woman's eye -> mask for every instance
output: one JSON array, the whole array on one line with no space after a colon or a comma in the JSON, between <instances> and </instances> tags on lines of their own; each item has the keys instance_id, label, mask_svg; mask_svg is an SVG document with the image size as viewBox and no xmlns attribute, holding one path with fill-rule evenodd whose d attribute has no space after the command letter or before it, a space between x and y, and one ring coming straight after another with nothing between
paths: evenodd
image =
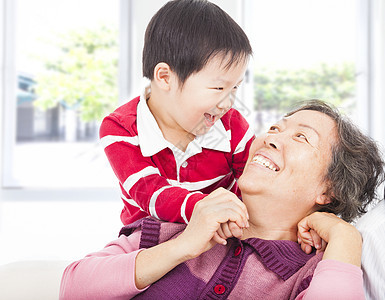
<instances>
[{"instance_id":1,"label":"woman's eye","mask_svg":"<svg viewBox=\"0 0 385 300\"><path fill-rule=\"evenodd\" d=\"M302 139L303 139L307 141L308 140L306 136L304 134L300 133L299 133L295 136Z\"/></svg>"},{"instance_id":2,"label":"woman's eye","mask_svg":"<svg viewBox=\"0 0 385 300\"><path fill-rule=\"evenodd\" d=\"M223 90L223 87L217 87L214 89L219 90L221 90L219 91Z\"/></svg>"},{"instance_id":3,"label":"woman's eye","mask_svg":"<svg viewBox=\"0 0 385 300\"><path fill-rule=\"evenodd\" d=\"M269 128L269 132L278 132L279 130L280 129L276 126L272 126Z\"/></svg>"}]
</instances>

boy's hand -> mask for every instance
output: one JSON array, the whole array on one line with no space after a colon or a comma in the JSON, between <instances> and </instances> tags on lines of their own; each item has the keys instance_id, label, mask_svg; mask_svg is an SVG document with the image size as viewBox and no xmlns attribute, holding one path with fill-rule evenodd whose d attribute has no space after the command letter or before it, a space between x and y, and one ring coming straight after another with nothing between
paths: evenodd
<instances>
[{"instance_id":1,"label":"boy's hand","mask_svg":"<svg viewBox=\"0 0 385 300\"><path fill-rule=\"evenodd\" d=\"M196 204L190 221L183 233L177 238L180 246L184 249L183 251L189 259L197 256L213 247L216 243L226 244L226 237L235 235L239 237L241 228L248 227L248 215L246 207L242 201L233 193L220 187L211 193ZM222 224L227 224L222 226Z\"/></svg>"},{"instance_id":2,"label":"boy's hand","mask_svg":"<svg viewBox=\"0 0 385 300\"><path fill-rule=\"evenodd\" d=\"M228 242L226 241L228 238L235 237L241 239L243 235L243 227L238 226L236 222L230 221L221 224L213 238L216 243L224 244L224 245ZM229 197L233 198L234 196L238 198L236 195L222 188L219 189L223 189L224 193L220 192L222 197ZM247 223L245 227L249 226L247 221ZM246 208L246 212L247 214L247 210ZM248 219L248 214L247 217Z\"/></svg>"},{"instance_id":3,"label":"boy's hand","mask_svg":"<svg viewBox=\"0 0 385 300\"><path fill-rule=\"evenodd\" d=\"M227 244L226 240L229 238L234 237L241 239L243 235L243 228L238 226L237 223L233 222L234 221L230 221L226 223L222 223L213 238L216 242L222 244Z\"/></svg>"}]
</instances>

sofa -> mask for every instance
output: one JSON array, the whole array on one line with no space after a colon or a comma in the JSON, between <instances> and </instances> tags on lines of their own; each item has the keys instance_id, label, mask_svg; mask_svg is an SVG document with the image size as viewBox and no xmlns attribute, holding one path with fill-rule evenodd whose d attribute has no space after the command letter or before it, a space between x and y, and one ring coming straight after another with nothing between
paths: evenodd
<instances>
[{"instance_id":1,"label":"sofa","mask_svg":"<svg viewBox=\"0 0 385 300\"><path fill-rule=\"evenodd\" d=\"M67 261L20 261L16 262L0 265L0 300L55 300L59 299L59 291L61 279L64 269L71 263Z\"/></svg>"}]
</instances>

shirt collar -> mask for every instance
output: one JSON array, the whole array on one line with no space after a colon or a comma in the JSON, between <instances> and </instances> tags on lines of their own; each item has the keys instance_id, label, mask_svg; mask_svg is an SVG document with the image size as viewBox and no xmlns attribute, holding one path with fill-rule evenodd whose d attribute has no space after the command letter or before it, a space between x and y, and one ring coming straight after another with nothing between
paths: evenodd
<instances>
[{"instance_id":1,"label":"shirt collar","mask_svg":"<svg viewBox=\"0 0 385 300\"><path fill-rule=\"evenodd\" d=\"M276 274L285 281L298 271L302 267L316 254L314 252L307 254L301 250L300 245L292 241L286 240L265 240L257 238L250 238L243 241L243 244L247 244L253 248L260 256L262 262L268 269Z\"/></svg>"},{"instance_id":2,"label":"shirt collar","mask_svg":"<svg viewBox=\"0 0 385 300\"><path fill-rule=\"evenodd\" d=\"M147 98L151 89L146 88L140 98L137 108L137 125L138 137L139 143L141 150L143 156L148 157L153 155L168 147L170 143L165 140L161 131L158 125L147 104Z\"/></svg>"},{"instance_id":3,"label":"shirt collar","mask_svg":"<svg viewBox=\"0 0 385 300\"><path fill-rule=\"evenodd\" d=\"M285 281L297 272L312 258L316 255L315 251L309 254L302 251L299 244L295 242L287 240L265 240L257 238L249 238L245 240L240 240L236 238L230 238L235 243L234 247L238 246L245 247L249 246L259 255L264 266L277 275ZM149 217L140 220L130 225L123 227L119 234L129 235L133 230L139 226L142 226L142 231L151 232L156 227L158 231L161 225L163 230L162 237L162 241L167 240L184 230L187 224L170 223ZM322 253L316 254L320 260L322 256ZM216 245L220 247L228 247L228 245ZM150 227L145 228L144 224L150 224ZM158 243L159 239L155 242Z\"/></svg>"},{"instance_id":4,"label":"shirt collar","mask_svg":"<svg viewBox=\"0 0 385 300\"><path fill-rule=\"evenodd\" d=\"M150 93L150 88L146 87L141 97L137 107L137 124L138 138L141 149L142 155L146 157L152 156L166 148L169 148L175 151L176 147L165 139L158 125L147 104L147 99ZM225 152L230 152L231 148L230 144L231 136L231 132L226 130L221 120L218 120L210 129L206 134L196 137L188 146L186 150L187 157L189 157L202 151L202 148L210 149Z\"/></svg>"}]
</instances>

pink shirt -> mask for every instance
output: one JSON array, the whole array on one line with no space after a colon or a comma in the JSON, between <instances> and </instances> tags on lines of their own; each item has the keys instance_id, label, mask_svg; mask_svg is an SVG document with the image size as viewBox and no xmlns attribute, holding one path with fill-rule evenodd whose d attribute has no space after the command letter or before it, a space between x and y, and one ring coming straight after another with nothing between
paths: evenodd
<instances>
[{"instance_id":1,"label":"pink shirt","mask_svg":"<svg viewBox=\"0 0 385 300\"><path fill-rule=\"evenodd\" d=\"M144 290L137 290L135 283L135 260L139 250L139 244L140 232L136 232L127 237L123 235L118 239L110 243L102 250L88 255L83 259L75 262L68 266L64 272L61 284L60 293L60 299L101 299L105 300L110 299L126 299L131 298ZM362 270L356 266L332 260L324 260L318 263L312 280L309 287L298 295L297 299L365 299L363 288Z\"/></svg>"}]
</instances>

